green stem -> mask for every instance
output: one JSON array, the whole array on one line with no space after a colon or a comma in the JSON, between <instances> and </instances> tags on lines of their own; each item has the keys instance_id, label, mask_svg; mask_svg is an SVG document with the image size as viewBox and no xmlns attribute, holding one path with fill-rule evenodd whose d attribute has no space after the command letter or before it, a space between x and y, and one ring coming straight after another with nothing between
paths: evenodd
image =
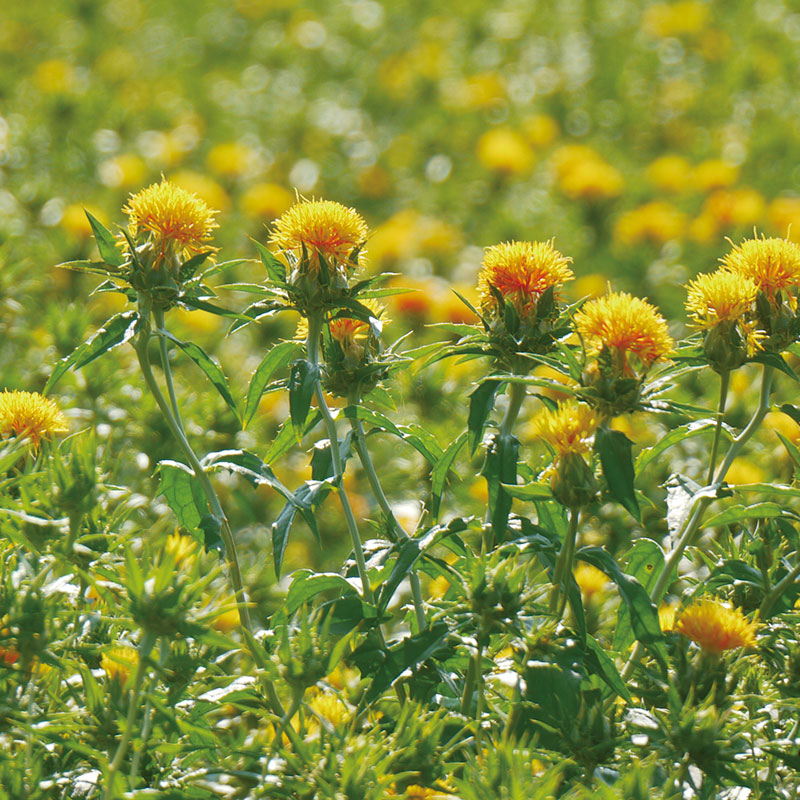
<instances>
[{"instance_id":1,"label":"green stem","mask_svg":"<svg viewBox=\"0 0 800 800\"><path fill-rule=\"evenodd\" d=\"M708 485L712 482L716 465L716 461L721 435L723 421L728 391L730 374L730 370L726 370L720 374L720 396L716 422L708 473L706 481Z\"/></svg>"},{"instance_id":2,"label":"green stem","mask_svg":"<svg viewBox=\"0 0 800 800\"><path fill-rule=\"evenodd\" d=\"M485 684L483 679L482 666L482 645L479 643L473 656L475 662L476 690L477 694L476 713L476 730L475 734L476 750L479 754L481 751L482 723L483 710L485 699Z\"/></svg>"},{"instance_id":3,"label":"green stem","mask_svg":"<svg viewBox=\"0 0 800 800\"><path fill-rule=\"evenodd\" d=\"M776 584L766 596L759 608L758 615L763 619L765 614L769 611L774 603L778 600L785 590L795 582L800 572L800 563L799 563Z\"/></svg>"},{"instance_id":4,"label":"green stem","mask_svg":"<svg viewBox=\"0 0 800 800\"><path fill-rule=\"evenodd\" d=\"M692 511L674 547L665 559L664 565L650 593L650 599L655 605L659 604L685 551L693 542L700 529L700 526L705 510L716 497L705 495L696 500ZM721 484L734 461L744 446L757 430L769 410L769 401L775 369L765 365L763 373L759 402L748 424L733 441L722 463L716 473L712 486L717 486ZM620 674L623 679L627 679L644 653L644 647L641 642L637 642L636 646Z\"/></svg>"},{"instance_id":5,"label":"green stem","mask_svg":"<svg viewBox=\"0 0 800 800\"><path fill-rule=\"evenodd\" d=\"M559 620L563 615L568 597L569 577L572 571L580 512L580 508L572 508L569 513L569 522L567 531L555 566L553 580L553 588L550 599L550 611L556 613Z\"/></svg>"},{"instance_id":6,"label":"green stem","mask_svg":"<svg viewBox=\"0 0 800 800\"><path fill-rule=\"evenodd\" d=\"M226 560L235 595L241 627L249 650L255 662L262 670L261 679L274 714L283 715L283 708L273 684L264 671L265 659L254 636L234 537L229 523L211 482L188 441L183 425L175 416L163 394L153 373L148 350L148 344L151 337L150 320L151 302L146 296L140 295L140 329L134 342L134 347L144 379L160 410L169 428L187 459L208 503L212 515L220 525L220 534L223 541ZM169 370L167 361L164 369Z\"/></svg>"},{"instance_id":7,"label":"green stem","mask_svg":"<svg viewBox=\"0 0 800 800\"><path fill-rule=\"evenodd\" d=\"M323 320L318 316L308 318L307 356L314 374L314 389L319 409L324 421L329 441L333 468L333 476L350 535L360 578L362 583L364 600L375 606L375 599L370 582L363 549L357 525L348 496L343 485L343 475L344 471L341 457L335 421L325 399L320 377L319 360L319 343Z\"/></svg>"},{"instance_id":8,"label":"green stem","mask_svg":"<svg viewBox=\"0 0 800 800\"><path fill-rule=\"evenodd\" d=\"M510 436L526 396L527 386L523 383L511 382L508 389L509 402L500 426L499 436Z\"/></svg>"},{"instance_id":9,"label":"green stem","mask_svg":"<svg viewBox=\"0 0 800 800\"><path fill-rule=\"evenodd\" d=\"M151 698L148 696L145 706L143 722L141 732L141 747L135 750L132 758L131 769L129 779L129 786L134 789L142 756L147 746L153 719ZM159 669L163 668L169 653L169 642L166 638L162 638L159 643L159 658L158 665Z\"/></svg>"},{"instance_id":10,"label":"green stem","mask_svg":"<svg viewBox=\"0 0 800 800\"><path fill-rule=\"evenodd\" d=\"M461 713L467 716L469 712L480 668L480 663L476 663L475 658L470 658L461 702Z\"/></svg>"},{"instance_id":11,"label":"green stem","mask_svg":"<svg viewBox=\"0 0 800 800\"><path fill-rule=\"evenodd\" d=\"M174 386L170 364L166 336L160 334L158 337L164 375L173 414L178 425L183 429L183 424L180 413ZM153 308L153 314L157 329L157 333L166 332L163 308Z\"/></svg>"},{"instance_id":12,"label":"green stem","mask_svg":"<svg viewBox=\"0 0 800 800\"><path fill-rule=\"evenodd\" d=\"M138 648L138 661L135 674L133 687L130 692L125 729L109 768L106 779L105 800L111 800L114 796L114 785L116 775L127 753L136 720L136 714L140 700L146 671L146 663L155 642L155 635L146 630L143 635Z\"/></svg>"},{"instance_id":13,"label":"green stem","mask_svg":"<svg viewBox=\"0 0 800 800\"><path fill-rule=\"evenodd\" d=\"M355 437L356 447L360 460L368 478L373 494L396 536L401 540L407 540L411 538L396 518L381 485L367 446L366 437L361 421L355 416L350 419L352 429ZM419 575L412 569L409 574L409 578L417 622L419 630L423 631L427 629L427 623Z\"/></svg>"}]
</instances>

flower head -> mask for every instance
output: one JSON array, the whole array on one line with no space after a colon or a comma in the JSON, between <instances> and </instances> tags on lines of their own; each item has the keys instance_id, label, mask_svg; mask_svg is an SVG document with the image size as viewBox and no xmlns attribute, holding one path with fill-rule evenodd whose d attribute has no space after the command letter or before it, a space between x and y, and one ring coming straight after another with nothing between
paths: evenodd
<instances>
[{"instance_id":1,"label":"flower head","mask_svg":"<svg viewBox=\"0 0 800 800\"><path fill-rule=\"evenodd\" d=\"M101 661L101 666L110 680L116 680L124 685L139 662L139 655L137 649L132 647L123 645L114 647L102 654Z\"/></svg>"},{"instance_id":2,"label":"flower head","mask_svg":"<svg viewBox=\"0 0 800 800\"><path fill-rule=\"evenodd\" d=\"M557 410L542 409L532 421L533 434L543 440L555 450L558 457L574 454L582 455L590 451L599 420L595 412L588 406L571 402L559 403Z\"/></svg>"},{"instance_id":3,"label":"flower head","mask_svg":"<svg viewBox=\"0 0 800 800\"><path fill-rule=\"evenodd\" d=\"M703 650L717 655L727 650L742 647L749 648L756 645L755 633L758 627L748 620L739 609L729 607L715 600L707 599L691 603L678 616L674 629L698 644Z\"/></svg>"},{"instance_id":4,"label":"flower head","mask_svg":"<svg viewBox=\"0 0 800 800\"><path fill-rule=\"evenodd\" d=\"M299 258L304 248L310 252L312 269L318 264L316 253L338 264L354 266L351 262L353 251L361 248L365 243L368 231L365 221L355 210L333 201L321 200L304 200L292 206L275 221L270 242L282 251L291 253Z\"/></svg>"},{"instance_id":5,"label":"flower head","mask_svg":"<svg viewBox=\"0 0 800 800\"><path fill-rule=\"evenodd\" d=\"M552 242L525 242L511 241L486 248L478 283L482 309L486 312L498 310L493 288L512 303L520 316L525 317L534 312L539 299L546 290L558 287L575 276L569 266L572 259L563 255L553 247Z\"/></svg>"},{"instance_id":6,"label":"flower head","mask_svg":"<svg viewBox=\"0 0 800 800\"><path fill-rule=\"evenodd\" d=\"M726 321L734 322L739 320L750 310L758 292L758 288L751 278L725 270L719 270L713 273L701 274L687 285L687 295L686 308L696 327L702 329L708 329Z\"/></svg>"},{"instance_id":7,"label":"flower head","mask_svg":"<svg viewBox=\"0 0 800 800\"><path fill-rule=\"evenodd\" d=\"M13 435L21 439L29 436L36 448L41 440L57 433L64 433L68 431L68 421L55 402L39 394L16 390L10 391L6 390L0 396L0 437Z\"/></svg>"},{"instance_id":8,"label":"flower head","mask_svg":"<svg viewBox=\"0 0 800 800\"><path fill-rule=\"evenodd\" d=\"M196 195L162 178L162 182L153 184L131 196L123 210L128 215L130 233L134 239L139 235L151 237L162 257L169 252L180 253L196 253L206 249L213 249L206 243L210 240L212 230L218 226L214 219L216 212L212 210Z\"/></svg>"},{"instance_id":9,"label":"flower head","mask_svg":"<svg viewBox=\"0 0 800 800\"><path fill-rule=\"evenodd\" d=\"M743 241L740 245L734 246L730 253L722 259L723 267L737 275L751 279L760 291L764 292L771 301L775 300L776 293L782 290L800 287L800 246L787 239L762 237ZM789 301L796 308L796 298L790 294Z\"/></svg>"},{"instance_id":10,"label":"flower head","mask_svg":"<svg viewBox=\"0 0 800 800\"><path fill-rule=\"evenodd\" d=\"M331 337L339 343L345 353L350 353L357 346L366 339L370 332L370 324L363 320L350 317L338 317L331 320L328 324ZM363 300L362 304L372 311L375 319L380 319L383 324L390 322L384 314L385 309L377 300L370 298ZM308 335L308 321L303 317L299 322L295 334L297 339L305 340Z\"/></svg>"},{"instance_id":11,"label":"flower head","mask_svg":"<svg viewBox=\"0 0 800 800\"><path fill-rule=\"evenodd\" d=\"M588 301L574 318L577 331L599 351L606 348L616 351L623 358L628 353L637 356L645 368L668 355L673 348L674 343L668 332L667 323L654 307L645 301L624 292L612 292L604 296Z\"/></svg>"}]
</instances>

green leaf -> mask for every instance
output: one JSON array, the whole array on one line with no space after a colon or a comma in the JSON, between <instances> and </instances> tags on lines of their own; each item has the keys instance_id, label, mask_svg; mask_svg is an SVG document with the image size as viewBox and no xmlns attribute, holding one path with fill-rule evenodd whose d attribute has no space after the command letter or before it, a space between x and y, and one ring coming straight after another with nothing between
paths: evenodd
<instances>
[{"instance_id":1,"label":"green leaf","mask_svg":"<svg viewBox=\"0 0 800 800\"><path fill-rule=\"evenodd\" d=\"M770 502L765 502L746 507L739 505L733 506L722 511L710 518L704 523L704 527L710 527L726 525L737 523L752 519L774 518L784 516L797 516L781 505Z\"/></svg>"},{"instance_id":2,"label":"green leaf","mask_svg":"<svg viewBox=\"0 0 800 800\"><path fill-rule=\"evenodd\" d=\"M113 270L110 271L105 261L77 260L72 261L63 262L56 265L57 268L66 269L93 274L97 274L106 276L113 272Z\"/></svg>"},{"instance_id":3,"label":"green leaf","mask_svg":"<svg viewBox=\"0 0 800 800\"><path fill-rule=\"evenodd\" d=\"M524 500L539 500L552 498L552 491L549 485L544 483L534 482L522 485L517 485L503 484L504 491L512 497Z\"/></svg>"},{"instance_id":4,"label":"green leaf","mask_svg":"<svg viewBox=\"0 0 800 800\"><path fill-rule=\"evenodd\" d=\"M631 451L633 442L622 432L599 427L595 436L595 449L599 456L603 472L611 495L627 509L636 519L640 521L640 512L634 489L634 472Z\"/></svg>"},{"instance_id":5,"label":"green leaf","mask_svg":"<svg viewBox=\"0 0 800 800\"><path fill-rule=\"evenodd\" d=\"M361 646L351 656L363 674L373 674L373 679L366 693L365 702L369 705L387 689L408 669L413 669L420 663L424 661L446 646L449 635L449 626L441 621L427 630L406 638L397 644L387 649Z\"/></svg>"},{"instance_id":6,"label":"green leaf","mask_svg":"<svg viewBox=\"0 0 800 800\"><path fill-rule=\"evenodd\" d=\"M400 583L409 576L415 563L421 554L419 543L416 539L405 539L396 545L399 551L396 560L389 577L382 587L378 605L379 610L382 611L386 609Z\"/></svg>"},{"instance_id":7,"label":"green leaf","mask_svg":"<svg viewBox=\"0 0 800 800\"><path fill-rule=\"evenodd\" d=\"M63 375L71 368L80 369L104 353L130 340L135 335L139 319L138 311L126 311L113 317L87 341L78 346L71 354L59 362L48 380L42 394L46 395Z\"/></svg>"},{"instance_id":8,"label":"green leaf","mask_svg":"<svg viewBox=\"0 0 800 800\"><path fill-rule=\"evenodd\" d=\"M274 372L286 366L298 347L297 343L292 341L279 342L269 350L260 364L254 372L250 380L242 426L247 427L256 413L265 388Z\"/></svg>"},{"instance_id":9,"label":"green leaf","mask_svg":"<svg viewBox=\"0 0 800 800\"><path fill-rule=\"evenodd\" d=\"M307 360L299 359L292 363L291 372L289 380L289 394L290 416L297 440L300 442L319 376L319 368Z\"/></svg>"},{"instance_id":10,"label":"green leaf","mask_svg":"<svg viewBox=\"0 0 800 800\"><path fill-rule=\"evenodd\" d=\"M779 353L769 352L760 352L747 361L761 363L779 370L791 378L796 381L800 381L800 378Z\"/></svg>"},{"instance_id":11,"label":"green leaf","mask_svg":"<svg viewBox=\"0 0 800 800\"><path fill-rule=\"evenodd\" d=\"M516 483L519 440L511 434L493 436L486 452L486 457L481 474L488 482L488 500L490 519L496 542L505 542L508 518L512 505L512 496L504 489L503 484L513 485Z\"/></svg>"},{"instance_id":12,"label":"green leaf","mask_svg":"<svg viewBox=\"0 0 800 800\"><path fill-rule=\"evenodd\" d=\"M634 543L629 553L625 572L635 578L649 594L654 585L664 565L664 554L662 549L655 541L645 538L638 538ZM621 604L618 611L617 622L614 632L613 646L616 651L623 652L632 644L635 638L627 605Z\"/></svg>"},{"instance_id":13,"label":"green leaf","mask_svg":"<svg viewBox=\"0 0 800 800\"><path fill-rule=\"evenodd\" d=\"M438 520L444 486L448 475L457 456L467 440L468 432L462 432L451 444L437 462L432 471L431 478L432 493L433 499L431 512L434 518Z\"/></svg>"},{"instance_id":14,"label":"green leaf","mask_svg":"<svg viewBox=\"0 0 800 800\"><path fill-rule=\"evenodd\" d=\"M610 688L629 703L634 702L613 661L605 652L600 644L592 636L587 634L586 638L587 652L587 664L593 668L593 672L605 681Z\"/></svg>"},{"instance_id":15,"label":"green leaf","mask_svg":"<svg viewBox=\"0 0 800 800\"><path fill-rule=\"evenodd\" d=\"M661 629L657 611L643 586L633 577L624 573L610 553L600 547L584 547L577 550L576 557L591 564L602 571L617 585L621 598L628 608L635 637L650 651L666 673L667 667L667 654L665 641Z\"/></svg>"},{"instance_id":16,"label":"green leaf","mask_svg":"<svg viewBox=\"0 0 800 800\"><path fill-rule=\"evenodd\" d=\"M278 459L291 449L297 442L293 427L288 423L291 421L285 421L281 426L279 432L265 455L264 460L267 463L272 463ZM321 412L311 409L306 419L303 431L303 436L307 435L322 419Z\"/></svg>"},{"instance_id":17,"label":"green leaf","mask_svg":"<svg viewBox=\"0 0 800 800\"><path fill-rule=\"evenodd\" d=\"M192 342L184 342L165 330L158 330L157 333L180 347L186 354L207 376L238 420L240 420L239 413L236 403L229 390L227 380L220 366L199 346Z\"/></svg>"},{"instance_id":18,"label":"green leaf","mask_svg":"<svg viewBox=\"0 0 800 800\"><path fill-rule=\"evenodd\" d=\"M88 211L85 208L84 211L92 229L95 239L97 247L101 257L105 263L113 267L119 267L123 265L126 260L122 252L116 245L116 240L111 232Z\"/></svg>"},{"instance_id":19,"label":"green leaf","mask_svg":"<svg viewBox=\"0 0 800 800\"><path fill-rule=\"evenodd\" d=\"M305 603L313 597L323 592L336 591L339 597L346 594L357 594L356 589L342 576L336 573L315 573L309 569L301 569L292 574L293 579L286 597L285 608L287 615L291 616Z\"/></svg>"},{"instance_id":20,"label":"green leaf","mask_svg":"<svg viewBox=\"0 0 800 800\"><path fill-rule=\"evenodd\" d=\"M283 263L272 253L266 247L256 240L252 239L258 251L263 264L271 281L278 283L285 283L286 279L286 269Z\"/></svg>"},{"instance_id":21,"label":"green leaf","mask_svg":"<svg viewBox=\"0 0 800 800\"><path fill-rule=\"evenodd\" d=\"M272 534L273 556L276 577L280 578L280 572L290 530L298 510L302 512L303 516L316 538L320 539L319 533L313 508L323 500L332 487L330 481L307 481L295 492L292 500L285 505L272 526Z\"/></svg>"},{"instance_id":22,"label":"green leaf","mask_svg":"<svg viewBox=\"0 0 800 800\"><path fill-rule=\"evenodd\" d=\"M192 295L186 294L181 294L178 301L183 305L191 309L205 311L221 317L230 318L245 323L251 322L252 318L236 312L215 305Z\"/></svg>"},{"instance_id":23,"label":"green leaf","mask_svg":"<svg viewBox=\"0 0 800 800\"><path fill-rule=\"evenodd\" d=\"M482 440L487 418L494 406L496 395L502 385L501 381L490 381L481 382L470 395L468 422L470 453L473 454Z\"/></svg>"},{"instance_id":24,"label":"green leaf","mask_svg":"<svg viewBox=\"0 0 800 800\"><path fill-rule=\"evenodd\" d=\"M214 251L208 250L196 254L181 265L179 269L178 279L181 284L191 279L199 268L208 258Z\"/></svg>"},{"instance_id":25,"label":"green leaf","mask_svg":"<svg viewBox=\"0 0 800 800\"><path fill-rule=\"evenodd\" d=\"M659 457L666 449L687 439L713 430L716 425L715 419L702 419L674 428L654 445L642 451L636 461L636 476L640 475L645 468ZM729 426L722 424L721 435L730 441L733 437L733 431Z\"/></svg>"},{"instance_id":26,"label":"green leaf","mask_svg":"<svg viewBox=\"0 0 800 800\"><path fill-rule=\"evenodd\" d=\"M169 460L165 460L158 463L158 470L160 475L159 494L163 494L169 506L178 519L181 526L194 535L199 541L204 542L201 533L201 522L208 514L208 505L202 489L193 472L189 467L182 463Z\"/></svg>"}]
</instances>

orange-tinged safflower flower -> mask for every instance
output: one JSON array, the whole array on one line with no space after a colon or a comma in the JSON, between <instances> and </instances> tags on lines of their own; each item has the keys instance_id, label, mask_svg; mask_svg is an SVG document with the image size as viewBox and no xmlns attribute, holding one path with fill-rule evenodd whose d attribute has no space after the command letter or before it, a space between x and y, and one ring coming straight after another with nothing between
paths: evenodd
<instances>
[{"instance_id":1,"label":"orange-tinged safflower flower","mask_svg":"<svg viewBox=\"0 0 800 800\"><path fill-rule=\"evenodd\" d=\"M218 226L214 219L216 212L212 210L196 195L163 178L160 183L154 183L136 194L132 194L123 210L129 217L129 229L133 239L140 235L152 236L162 256L169 250L180 253L196 253L210 248L208 244L212 230Z\"/></svg>"},{"instance_id":2,"label":"orange-tinged safflower flower","mask_svg":"<svg viewBox=\"0 0 800 800\"><path fill-rule=\"evenodd\" d=\"M340 317L328 321L330 336L339 343L346 354L352 352L354 346L368 336L370 329L369 323L360 319L347 317ZM385 309L376 299L368 298L361 303L372 311L375 318L380 320L384 325L390 321L383 314ZM306 340L308 334L308 321L304 318L298 322L296 333L296 339Z\"/></svg>"},{"instance_id":3,"label":"orange-tinged safflower flower","mask_svg":"<svg viewBox=\"0 0 800 800\"><path fill-rule=\"evenodd\" d=\"M129 646L121 645L110 649L101 655L101 666L110 680L117 680L123 685L127 682L131 674L136 668L139 662L139 655L137 649Z\"/></svg>"},{"instance_id":4,"label":"orange-tinged safflower flower","mask_svg":"<svg viewBox=\"0 0 800 800\"><path fill-rule=\"evenodd\" d=\"M674 629L696 643L705 651L717 655L727 650L743 647L750 648L755 646L757 625L749 621L739 609L729 607L715 600L705 599L690 604L678 615Z\"/></svg>"},{"instance_id":5,"label":"orange-tinged safflower flower","mask_svg":"<svg viewBox=\"0 0 800 800\"><path fill-rule=\"evenodd\" d=\"M479 274L478 285L482 310L486 313L497 310L497 301L491 287L512 303L520 316L525 317L534 312L541 295L552 287L557 288L575 276L569 266L573 259L563 255L553 247L552 242L528 242L510 241L486 248L484 252L483 266Z\"/></svg>"},{"instance_id":6,"label":"orange-tinged safflower flower","mask_svg":"<svg viewBox=\"0 0 800 800\"><path fill-rule=\"evenodd\" d=\"M321 200L304 200L292 206L275 221L269 242L282 251L292 253L299 258L304 247L312 256L311 263L312 269L317 265L313 256L317 253L334 262L354 266L349 260L354 250L363 246L367 237L367 225L358 212L335 201Z\"/></svg>"},{"instance_id":7,"label":"orange-tinged safflower flower","mask_svg":"<svg viewBox=\"0 0 800 800\"><path fill-rule=\"evenodd\" d=\"M638 357L645 368L668 355L674 347L674 340L669 336L667 323L652 305L625 292L611 292L601 297L588 301L575 316L575 329L599 351L605 348L610 348L623 355L630 353Z\"/></svg>"},{"instance_id":8,"label":"orange-tinged safflower flower","mask_svg":"<svg viewBox=\"0 0 800 800\"><path fill-rule=\"evenodd\" d=\"M543 409L532 419L531 428L534 436L543 440L553 448L559 458L571 454L584 454L590 451L599 420L595 412L588 406L568 401L559 404L556 410Z\"/></svg>"},{"instance_id":9,"label":"orange-tinged safflower flower","mask_svg":"<svg viewBox=\"0 0 800 800\"><path fill-rule=\"evenodd\" d=\"M763 237L745 240L722 259L723 267L739 275L750 279L773 301L777 292L792 287L800 287L800 246L788 239ZM796 308L796 297L789 295L789 303Z\"/></svg>"},{"instance_id":10,"label":"orange-tinged safflower flower","mask_svg":"<svg viewBox=\"0 0 800 800\"><path fill-rule=\"evenodd\" d=\"M32 440L34 447L38 447L40 440L58 433L68 432L68 421L55 402L37 393L31 393L24 391L6 391L0 394L0 437L13 435L19 439L28 438Z\"/></svg>"}]
</instances>

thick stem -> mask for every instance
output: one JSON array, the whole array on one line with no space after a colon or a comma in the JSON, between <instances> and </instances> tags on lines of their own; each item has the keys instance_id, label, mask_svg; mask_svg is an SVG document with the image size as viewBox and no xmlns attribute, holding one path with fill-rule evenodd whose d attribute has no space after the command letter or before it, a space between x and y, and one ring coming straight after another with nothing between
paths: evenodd
<instances>
[{"instance_id":1,"label":"thick stem","mask_svg":"<svg viewBox=\"0 0 800 800\"><path fill-rule=\"evenodd\" d=\"M319 368L319 342L323 319L319 317L309 317L308 322L307 355L314 374L314 389L319 409L324 421L329 441L333 468L333 476L352 542L359 574L361 580L364 599L371 604L376 603L370 582L363 549L356 521L343 482L343 467L335 421L327 404L321 382Z\"/></svg>"},{"instance_id":2,"label":"thick stem","mask_svg":"<svg viewBox=\"0 0 800 800\"><path fill-rule=\"evenodd\" d=\"M214 518L218 521L231 581L234 590L241 627L248 649L257 665L262 671L261 679L272 711L282 717L284 710L274 686L264 671L265 659L254 636L234 537L229 523L210 480L189 443L181 422L176 418L163 394L153 373L148 350L148 345L151 334L149 317L151 308L149 298L140 295L141 327L134 344L143 377L167 424L188 461L205 497ZM169 370L167 361L164 369Z\"/></svg>"},{"instance_id":3,"label":"thick stem","mask_svg":"<svg viewBox=\"0 0 800 800\"><path fill-rule=\"evenodd\" d=\"M401 540L407 540L411 538L396 518L381 485L367 446L366 437L361 421L355 415L351 420L351 425L355 438L356 448L363 467L366 473L374 496L397 538ZM409 574L412 595L418 627L420 631L426 630L427 624L419 576L413 569Z\"/></svg>"},{"instance_id":4,"label":"thick stem","mask_svg":"<svg viewBox=\"0 0 800 800\"><path fill-rule=\"evenodd\" d=\"M105 800L111 800L114 796L114 784L116 775L127 753L134 728L146 671L146 663L155 642L155 635L149 632L144 632L138 648L138 661L134 678L134 683L130 693L125 729L109 768L106 779Z\"/></svg>"},{"instance_id":5,"label":"thick stem","mask_svg":"<svg viewBox=\"0 0 800 800\"><path fill-rule=\"evenodd\" d=\"M709 485L713 480L723 421L728 391L730 374L730 370L726 370L720 374L720 396L715 429L709 465L709 469L706 481Z\"/></svg>"},{"instance_id":6,"label":"thick stem","mask_svg":"<svg viewBox=\"0 0 800 800\"><path fill-rule=\"evenodd\" d=\"M685 551L693 542L699 530L704 512L713 500L713 496L704 495L696 500L695 505L674 547L665 560L664 565L650 594L651 601L655 604L659 604ZM722 463L717 471L712 486L718 486L724 479L733 462L761 424L769 409L769 401L774 373L774 368L765 365L763 374L759 402L748 424L733 441ZM620 674L623 679L627 679L644 653L644 647L641 642L637 642L636 646Z\"/></svg>"},{"instance_id":7,"label":"thick stem","mask_svg":"<svg viewBox=\"0 0 800 800\"><path fill-rule=\"evenodd\" d=\"M570 509L568 529L555 566L553 580L553 588L550 599L550 611L556 613L559 619L563 616L569 592L569 577L572 571L580 512L579 508Z\"/></svg>"}]
</instances>

